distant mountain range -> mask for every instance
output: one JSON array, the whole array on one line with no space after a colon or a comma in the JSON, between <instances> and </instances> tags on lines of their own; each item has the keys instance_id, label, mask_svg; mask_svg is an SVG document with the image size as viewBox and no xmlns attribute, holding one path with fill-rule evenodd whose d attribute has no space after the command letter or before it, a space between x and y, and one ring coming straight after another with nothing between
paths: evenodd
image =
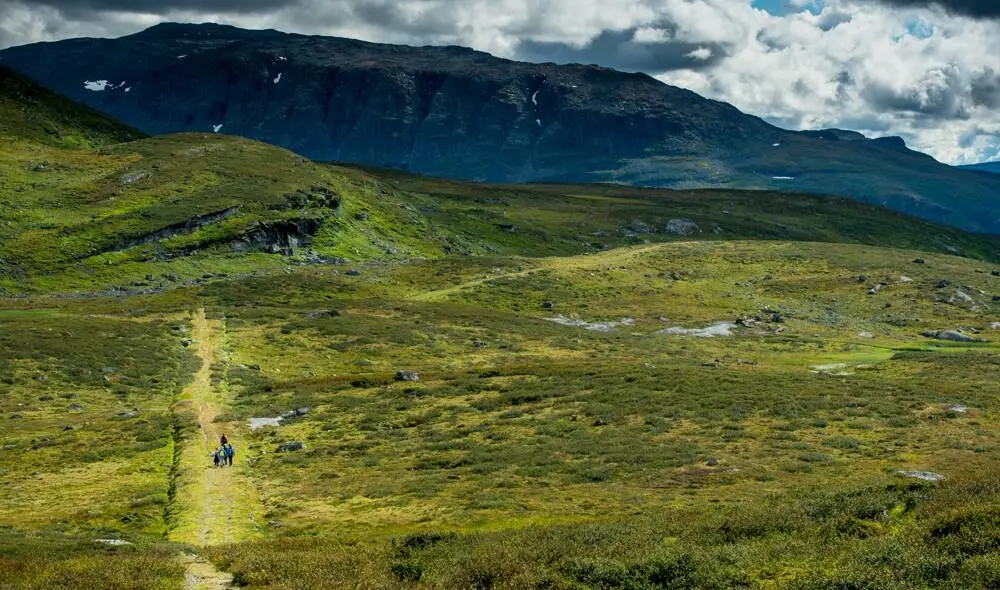
<instances>
[{"instance_id":1,"label":"distant mountain range","mask_svg":"<svg viewBox=\"0 0 1000 590\"><path fill-rule=\"evenodd\" d=\"M960 167L964 169L982 171L996 173L1000 173L1000 161L996 162L991 162L969 165Z\"/></svg>"},{"instance_id":2,"label":"distant mountain range","mask_svg":"<svg viewBox=\"0 0 1000 590\"><path fill-rule=\"evenodd\" d=\"M1000 233L1000 179L940 164L928 156L908 149L900 138L869 139L848 130L797 132L780 129L724 103L664 84L644 74L627 74L595 66L518 63L460 47L407 47L375 44L346 39L245 30L219 25L163 24L121 39L76 39L0 50L0 62L59 92L151 134L187 131L215 132L241 135L286 147L314 159L359 163L468 180L499 182L551 181L598 181L660 187L727 187L785 190L843 195L978 232Z\"/></svg>"}]
</instances>

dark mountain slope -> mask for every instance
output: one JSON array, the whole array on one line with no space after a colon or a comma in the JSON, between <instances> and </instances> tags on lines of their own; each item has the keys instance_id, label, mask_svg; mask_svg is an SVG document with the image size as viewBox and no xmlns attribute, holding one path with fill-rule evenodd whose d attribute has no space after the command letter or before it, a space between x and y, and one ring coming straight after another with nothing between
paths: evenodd
<instances>
[{"instance_id":1,"label":"dark mountain slope","mask_svg":"<svg viewBox=\"0 0 1000 590\"><path fill-rule=\"evenodd\" d=\"M544 181L609 181L656 187L717 186L840 194L975 231L1000 233L1000 179L959 170L907 149L900 139L869 140L837 131L798 133L781 130L732 107L662 83L642 74L627 74L592 66L517 63L463 48L389 46L344 39L283 34L275 31L247 31L224 26L167 24L121 39L80 39L13 48L0 52L2 61L58 91L152 133L216 129L277 144L316 159L361 163L462 179L503 182Z\"/></svg>"},{"instance_id":2,"label":"dark mountain slope","mask_svg":"<svg viewBox=\"0 0 1000 590\"><path fill-rule=\"evenodd\" d=\"M1000 162L989 162L972 165L962 166L960 168L968 170L982 171L983 172L1000 173Z\"/></svg>"}]
</instances>

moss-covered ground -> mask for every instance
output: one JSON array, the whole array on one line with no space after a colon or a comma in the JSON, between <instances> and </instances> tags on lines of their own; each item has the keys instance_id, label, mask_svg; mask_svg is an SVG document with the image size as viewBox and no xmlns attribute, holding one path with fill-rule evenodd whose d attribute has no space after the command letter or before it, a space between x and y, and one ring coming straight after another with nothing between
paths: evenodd
<instances>
[{"instance_id":1,"label":"moss-covered ground","mask_svg":"<svg viewBox=\"0 0 1000 590\"><path fill-rule=\"evenodd\" d=\"M613 186L481 186L307 162L288 152L234 138L198 135L145 139L19 82L3 86L0 168L0 588L220 588L232 582L250 588L631 589L676 588L987 588L1000 586L1000 428L1000 301L999 242L850 202L773 193L642 191ZM207 455L221 431L235 441L235 467L215 470ZM935 340L921 333L959 329L974 342ZM278 234L292 226L312 232L290 242ZM281 418L277 424L250 429L250 418Z\"/></svg>"}]
</instances>

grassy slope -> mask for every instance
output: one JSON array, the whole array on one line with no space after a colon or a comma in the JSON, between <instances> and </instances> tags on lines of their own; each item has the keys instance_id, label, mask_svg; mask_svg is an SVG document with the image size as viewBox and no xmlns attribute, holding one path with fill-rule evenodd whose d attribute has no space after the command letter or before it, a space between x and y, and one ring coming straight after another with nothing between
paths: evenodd
<instances>
[{"instance_id":1,"label":"grassy slope","mask_svg":"<svg viewBox=\"0 0 1000 590\"><path fill-rule=\"evenodd\" d=\"M998 454L996 344L936 344L917 335L924 329L975 328L994 341L1000 283L989 262L941 254L949 249L996 261L996 241L844 201L765 193L645 191L606 186L491 187L312 164L284 151L230 137L186 135L75 149L18 131L19 148L2 160L4 289L50 296L0 300L0 409L6 424L0 439L0 584L18 587L177 587L183 571L174 546L156 541L186 518L170 484L191 480L171 467L177 446L197 432L177 396L197 369L185 314L204 305L226 334L209 380L233 399L217 421L227 425L308 405L310 412L277 428L234 432L267 511L264 541L211 548L210 557L251 587L606 588L721 587L985 587L1000 581L994 467ZM292 256L234 252L227 244L256 224L309 217L323 220L313 243ZM159 243L107 253L118 241L238 204L239 214ZM694 328L759 315L759 325L716 339L658 334L665 327ZM557 314L584 321L632 321L606 332L553 323ZM942 484L911 483L897 469L931 469L947 475ZM669 219L694 218L701 231L685 237L663 231ZM114 284L131 290L114 297L50 297L58 293L105 290ZM340 265L308 264L315 254L350 258L359 273ZM125 537L136 544L113 549L92 543L102 537ZM420 371L417 384L392 380L399 368ZM305 441L305 451L276 454L278 443ZM125 174L151 173L122 185ZM48 163L36 171L33 153Z\"/></svg>"},{"instance_id":2,"label":"grassy slope","mask_svg":"<svg viewBox=\"0 0 1000 590\"><path fill-rule=\"evenodd\" d=\"M763 192L713 191L653 191L611 186L480 186L419 177L316 165L282 150L236 138L195 134L149 139L91 152L71 152L71 156L93 158L93 167L52 165L41 171L8 163L7 181L18 183L7 195L8 225L0 230L0 256L7 262L0 276L0 286L11 293L93 292L111 289L141 291L166 288L199 280L204 274L274 272L291 263L314 262L320 257L357 261L441 258L450 254L546 256L578 254L643 243L681 240L752 239L855 243L953 253L991 260L1000 259L1000 240L968 233L845 200ZM292 257L269 253L263 248L237 253L232 246L260 227L286 220L314 220L320 227L309 245L298 248ZM233 216L148 243L126 248L130 240L236 207ZM694 219L699 229L686 237L665 231L670 219Z\"/></svg>"},{"instance_id":3,"label":"grassy slope","mask_svg":"<svg viewBox=\"0 0 1000 590\"><path fill-rule=\"evenodd\" d=\"M896 469L930 469L965 483L990 470L998 451L995 370L1000 358L995 345L936 346L917 333L957 325L978 327L995 340L989 321L1000 309L987 298L962 307L943 303L955 289L938 289L940 279L984 290L998 286L987 265L940 255L914 265L912 252L813 244L714 242L642 247L574 258L457 260L369 268L358 278L316 269L276 279L213 286L202 291L210 306L226 316L234 352L228 378L241 392L230 419L274 415L302 405L313 408L306 417L254 433L254 461L278 536L333 535L320 552L291 540L218 550L218 559L253 584L284 584L330 576L345 587L360 576L376 587L405 587L406 563L425 573L425 587L467 587L470 575L495 579L497 587L522 587L548 579L558 588L606 574L613 581L584 587L661 587L620 581L652 559L693 559L691 575L717 585L803 583L828 571L832 579L859 577L856 553L889 551L884 543L917 544L898 560L925 559L941 569L935 582L921 569L899 584L954 583L966 559L922 540L942 501L957 519L982 517L962 507L967 494L982 493L979 502L996 502L993 489L910 487ZM665 326L700 327L767 309L786 315L785 322L715 340L656 334ZM406 550L381 536L464 531L434 550ZM633 324L604 333L544 321L558 313L592 322L633 318ZM303 454L275 454L277 445L290 439L307 442ZM393 382L396 369L420 370L420 383ZM303 558L290 566L268 565L293 547ZM702 553L727 560L733 569L715 573ZM884 583L899 563L865 574ZM334 308L339 317L310 319L307 312ZM946 410L951 403L974 407L967 415ZM658 538L681 538L677 547L659 545ZM867 290L878 281L889 285L873 296ZM364 558L348 540L364 540ZM607 573L587 573L582 559ZM580 522L624 522L597 528ZM527 527L525 532L483 533Z\"/></svg>"}]
</instances>

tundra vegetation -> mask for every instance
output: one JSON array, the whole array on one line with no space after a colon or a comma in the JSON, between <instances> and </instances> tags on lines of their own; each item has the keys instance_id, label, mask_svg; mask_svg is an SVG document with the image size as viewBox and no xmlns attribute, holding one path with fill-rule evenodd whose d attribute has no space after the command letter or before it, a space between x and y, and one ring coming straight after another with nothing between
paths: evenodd
<instances>
[{"instance_id":1,"label":"tundra vegetation","mask_svg":"<svg viewBox=\"0 0 1000 590\"><path fill-rule=\"evenodd\" d=\"M147 139L9 75L0 94L0 287L0 588L178 588L200 583L192 564L231 574L235 585L252 588L809 588L985 588L1000 585L999 384L1000 242L845 200L763 192L638 190L614 186L485 186L309 162L292 153L243 139L195 134ZM200 478L210 464L200 445L225 430L239 449L226 508L212 504L213 480ZM251 418L271 418L253 430Z\"/></svg>"}]
</instances>

